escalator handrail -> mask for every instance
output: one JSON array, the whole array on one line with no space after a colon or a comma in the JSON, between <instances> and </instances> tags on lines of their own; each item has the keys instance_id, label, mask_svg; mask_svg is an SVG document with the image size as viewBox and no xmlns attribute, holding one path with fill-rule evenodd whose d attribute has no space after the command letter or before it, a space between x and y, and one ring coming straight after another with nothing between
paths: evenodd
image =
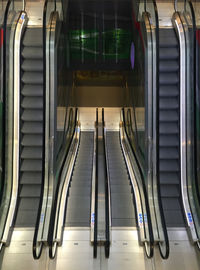
<instances>
[{"instance_id":1,"label":"escalator handrail","mask_svg":"<svg viewBox=\"0 0 200 270\"><path fill-rule=\"evenodd\" d=\"M96 110L96 122L95 126L96 132L96 166L95 185L95 200L94 205L95 203L94 210L94 234L93 251L93 257L95 258L97 257L97 253L98 237L98 107Z\"/></svg>"},{"instance_id":2,"label":"escalator handrail","mask_svg":"<svg viewBox=\"0 0 200 270\"><path fill-rule=\"evenodd\" d=\"M2 177L3 181L2 192L0 198L0 204L1 204L4 186L5 176L5 158L6 152L5 148L6 144L6 138L5 134L6 128L6 76L7 58L6 60L7 52L6 40L7 28L7 22L8 14L10 7L11 4L13 0L9 0L6 6L4 17L3 26L3 87L2 91L3 95L3 115L2 117L3 121L2 130L3 128L2 137L2 150L1 148L2 154Z\"/></svg>"},{"instance_id":3,"label":"escalator handrail","mask_svg":"<svg viewBox=\"0 0 200 270\"><path fill-rule=\"evenodd\" d=\"M104 155L105 173L105 207L106 227L106 235L105 252L106 258L109 258L110 250L110 211L110 187L108 171L108 164L107 160L106 145L105 126L104 111L104 107L102 110L102 125L103 143Z\"/></svg>"},{"instance_id":4,"label":"escalator handrail","mask_svg":"<svg viewBox=\"0 0 200 270\"><path fill-rule=\"evenodd\" d=\"M141 167L140 168L140 164L133 148L132 144L128 135L126 122L125 118L124 107L122 110L123 116L124 128L126 135L126 136L128 139L128 141L137 165L139 173L140 173L140 177L142 181L143 191L144 192L145 204L147 215L147 220L149 232L149 236L150 252L151 253L147 254L148 258L152 258L153 256L153 247L154 239L152 226L150 212L148 201L148 197L146 189L145 182ZM141 200L142 202L142 199Z\"/></svg>"},{"instance_id":5,"label":"escalator handrail","mask_svg":"<svg viewBox=\"0 0 200 270\"><path fill-rule=\"evenodd\" d=\"M55 194L53 200L53 205L51 213L50 225L49 229L48 242L50 248L49 249L49 257L52 259L54 259L56 255L57 247L57 243L54 242L54 236L55 226L57 226L57 221L56 217L57 205L59 202L59 196L60 185L58 184L56 188ZM58 178L60 178L64 167L65 166L65 162L68 156L70 149L71 146L76 132L78 120L77 121L78 115L78 109L76 108L75 114L75 118L73 130L73 134L70 141L68 148L66 151L66 154L61 167L60 170ZM69 194L69 192L67 192L66 197L66 201L65 208L66 210L67 205L67 201ZM65 216L63 219L63 223L62 230L64 230L64 228ZM55 243L56 245L56 249L54 252L53 249ZM65 210L65 215L66 215L66 211Z\"/></svg>"}]
</instances>

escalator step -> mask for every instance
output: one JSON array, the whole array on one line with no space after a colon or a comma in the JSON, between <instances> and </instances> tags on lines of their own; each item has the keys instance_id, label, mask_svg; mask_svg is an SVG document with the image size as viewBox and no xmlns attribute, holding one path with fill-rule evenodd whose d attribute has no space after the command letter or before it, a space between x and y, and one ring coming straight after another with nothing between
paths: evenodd
<instances>
[{"instance_id":1,"label":"escalator step","mask_svg":"<svg viewBox=\"0 0 200 270\"><path fill-rule=\"evenodd\" d=\"M42 146L43 140L43 139L42 135L24 135L22 139L21 144L24 146Z\"/></svg>"},{"instance_id":2,"label":"escalator step","mask_svg":"<svg viewBox=\"0 0 200 270\"><path fill-rule=\"evenodd\" d=\"M41 184L42 180L42 173L36 172L23 172L21 175L21 182L19 183L24 184Z\"/></svg>"},{"instance_id":3,"label":"escalator step","mask_svg":"<svg viewBox=\"0 0 200 270\"><path fill-rule=\"evenodd\" d=\"M73 186L73 190L71 187L70 190L69 194L70 198L72 196L82 195L90 197L90 195L91 191L90 186L86 187L85 186L79 187L81 186L77 187Z\"/></svg>"},{"instance_id":4,"label":"escalator step","mask_svg":"<svg viewBox=\"0 0 200 270\"><path fill-rule=\"evenodd\" d=\"M22 50L22 56L26 59L31 59L35 60L38 59L42 59L43 57L43 51L42 47L24 47Z\"/></svg>"},{"instance_id":5,"label":"escalator step","mask_svg":"<svg viewBox=\"0 0 200 270\"><path fill-rule=\"evenodd\" d=\"M17 215L15 226L18 227L35 227L35 225L37 217L38 210L31 210L33 211L27 210L20 210L19 208Z\"/></svg>"},{"instance_id":6,"label":"escalator step","mask_svg":"<svg viewBox=\"0 0 200 270\"><path fill-rule=\"evenodd\" d=\"M23 147L22 153L21 154L21 158L26 159L41 159L42 157L42 148L40 147Z\"/></svg>"},{"instance_id":7,"label":"escalator step","mask_svg":"<svg viewBox=\"0 0 200 270\"><path fill-rule=\"evenodd\" d=\"M178 210L165 210L164 215L165 215L166 223L167 227L185 227L185 220L184 222L182 211Z\"/></svg>"},{"instance_id":8,"label":"escalator step","mask_svg":"<svg viewBox=\"0 0 200 270\"><path fill-rule=\"evenodd\" d=\"M41 47L43 42L43 35L42 37L43 29L41 28L26 28L24 36L23 43L24 46L28 46L33 47L31 46L37 47Z\"/></svg>"},{"instance_id":9,"label":"escalator step","mask_svg":"<svg viewBox=\"0 0 200 270\"><path fill-rule=\"evenodd\" d=\"M160 140L159 144L161 148L161 146L163 147L167 146L172 147L172 146L177 147L179 146L179 137L178 139L177 135L165 135L161 134L160 136Z\"/></svg>"},{"instance_id":10,"label":"escalator step","mask_svg":"<svg viewBox=\"0 0 200 270\"><path fill-rule=\"evenodd\" d=\"M162 203L163 201L163 209L166 210L181 210L180 203L180 202L179 198L163 198Z\"/></svg>"},{"instance_id":11,"label":"escalator step","mask_svg":"<svg viewBox=\"0 0 200 270\"><path fill-rule=\"evenodd\" d=\"M25 97L22 102L21 106L23 107L21 108L30 109L42 109L43 107L43 102L41 98L37 97Z\"/></svg>"},{"instance_id":12,"label":"escalator step","mask_svg":"<svg viewBox=\"0 0 200 270\"><path fill-rule=\"evenodd\" d=\"M133 218L122 218L124 219L116 218L112 218L112 226L115 227L135 227L136 225L136 220Z\"/></svg>"},{"instance_id":13,"label":"escalator step","mask_svg":"<svg viewBox=\"0 0 200 270\"><path fill-rule=\"evenodd\" d=\"M20 192L20 197L34 198L38 198L40 197L41 187L40 185L35 185L37 184L33 185L32 184L28 185L23 185Z\"/></svg>"},{"instance_id":14,"label":"escalator step","mask_svg":"<svg viewBox=\"0 0 200 270\"><path fill-rule=\"evenodd\" d=\"M179 128L178 123L174 122L170 123L172 122L165 123L167 122L163 123L160 123L160 131L159 129L160 134L177 134L178 131L179 133Z\"/></svg>"},{"instance_id":15,"label":"escalator step","mask_svg":"<svg viewBox=\"0 0 200 270\"><path fill-rule=\"evenodd\" d=\"M160 109L168 110L172 110L176 109L176 111L179 107L179 101L177 97L172 97L174 98L170 97L163 97L165 98L160 98L160 105L159 103Z\"/></svg>"},{"instance_id":16,"label":"escalator step","mask_svg":"<svg viewBox=\"0 0 200 270\"><path fill-rule=\"evenodd\" d=\"M177 159L173 160L169 159L171 160L160 160L159 164L160 168L160 171L164 172L168 172L172 171L175 172L179 172L180 167L179 162Z\"/></svg>"},{"instance_id":17,"label":"escalator step","mask_svg":"<svg viewBox=\"0 0 200 270\"><path fill-rule=\"evenodd\" d=\"M39 60L26 60L26 58L23 62L21 67L23 71L28 72L43 72L43 61Z\"/></svg>"},{"instance_id":18,"label":"escalator step","mask_svg":"<svg viewBox=\"0 0 200 270\"><path fill-rule=\"evenodd\" d=\"M160 158L161 159L178 159L179 157L179 150L177 146L177 148L173 147L164 147L166 148L161 148L159 152Z\"/></svg>"},{"instance_id":19,"label":"escalator step","mask_svg":"<svg viewBox=\"0 0 200 270\"><path fill-rule=\"evenodd\" d=\"M179 184L179 183L180 179L179 181L180 175L179 177L179 172L160 172L160 183L163 184L167 185L168 184Z\"/></svg>"},{"instance_id":20,"label":"escalator step","mask_svg":"<svg viewBox=\"0 0 200 270\"><path fill-rule=\"evenodd\" d=\"M43 73L39 72L27 72L27 71L23 73L22 78L22 82L25 84L29 84L42 85L43 81Z\"/></svg>"},{"instance_id":21,"label":"escalator step","mask_svg":"<svg viewBox=\"0 0 200 270\"><path fill-rule=\"evenodd\" d=\"M164 47L166 48L161 47L159 51L160 53L160 60L168 60L166 61L173 60L178 60L179 58L179 48L177 47Z\"/></svg>"},{"instance_id":22,"label":"escalator step","mask_svg":"<svg viewBox=\"0 0 200 270\"><path fill-rule=\"evenodd\" d=\"M176 110L172 111L166 110L162 110L160 113L159 117L159 121L162 122L177 122L179 119L178 111Z\"/></svg>"},{"instance_id":23,"label":"escalator step","mask_svg":"<svg viewBox=\"0 0 200 270\"><path fill-rule=\"evenodd\" d=\"M38 122L42 122L43 120L43 114L42 110L31 110L25 109L22 114L21 119L24 121Z\"/></svg>"},{"instance_id":24,"label":"escalator step","mask_svg":"<svg viewBox=\"0 0 200 270\"><path fill-rule=\"evenodd\" d=\"M41 199L33 197L29 198L25 198L27 197L23 198L23 197L19 199L21 200L20 201L19 206L21 210L37 210L39 206L39 200Z\"/></svg>"},{"instance_id":25,"label":"escalator step","mask_svg":"<svg viewBox=\"0 0 200 270\"><path fill-rule=\"evenodd\" d=\"M24 122L24 124L22 126L21 132L24 134L42 134L43 130L43 124L40 122Z\"/></svg>"},{"instance_id":26,"label":"escalator step","mask_svg":"<svg viewBox=\"0 0 200 270\"><path fill-rule=\"evenodd\" d=\"M175 85L171 85L169 88L168 85L160 85L159 92L159 96L162 97L178 97L179 95L179 88Z\"/></svg>"},{"instance_id":27,"label":"escalator step","mask_svg":"<svg viewBox=\"0 0 200 270\"><path fill-rule=\"evenodd\" d=\"M30 85L24 85L22 88L22 95L26 96L27 97L42 97L43 95L43 86L41 85L32 85L28 84Z\"/></svg>"},{"instance_id":28,"label":"escalator step","mask_svg":"<svg viewBox=\"0 0 200 270\"><path fill-rule=\"evenodd\" d=\"M178 185L164 185L162 184L160 188L161 193L162 197L167 197L171 198L172 197L176 197L174 198L180 197L180 190Z\"/></svg>"},{"instance_id":29,"label":"escalator step","mask_svg":"<svg viewBox=\"0 0 200 270\"><path fill-rule=\"evenodd\" d=\"M28 160L26 159L22 161L21 167L21 171L24 172L32 171L35 172L41 172L42 170L42 164L41 160L37 160L31 159L33 160L28 159Z\"/></svg>"},{"instance_id":30,"label":"escalator step","mask_svg":"<svg viewBox=\"0 0 200 270\"><path fill-rule=\"evenodd\" d=\"M112 194L116 193L120 193L125 194L123 193L127 194L126 193L130 194L131 192L131 186L129 185L111 185L111 190Z\"/></svg>"},{"instance_id":31,"label":"escalator step","mask_svg":"<svg viewBox=\"0 0 200 270\"><path fill-rule=\"evenodd\" d=\"M170 60L172 61L160 61L159 66L159 71L162 72L178 72L179 70L179 65L178 61L174 60Z\"/></svg>"},{"instance_id":32,"label":"escalator step","mask_svg":"<svg viewBox=\"0 0 200 270\"><path fill-rule=\"evenodd\" d=\"M169 89L171 85L177 85L179 82L179 77L177 73L161 73L159 77L159 81L160 85L168 85Z\"/></svg>"}]
</instances>

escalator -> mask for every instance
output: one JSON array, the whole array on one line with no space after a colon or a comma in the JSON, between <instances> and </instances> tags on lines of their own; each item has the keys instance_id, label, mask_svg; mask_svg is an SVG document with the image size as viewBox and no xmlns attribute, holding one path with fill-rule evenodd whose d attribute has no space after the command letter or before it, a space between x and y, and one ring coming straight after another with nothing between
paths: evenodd
<instances>
[{"instance_id":1,"label":"escalator","mask_svg":"<svg viewBox=\"0 0 200 270\"><path fill-rule=\"evenodd\" d=\"M74 166L70 184L68 202L67 200L66 214L65 227L90 227L90 218L91 196L92 177L93 157L94 137L94 133L89 131L82 131L80 137L80 143L76 159Z\"/></svg>"},{"instance_id":2,"label":"escalator","mask_svg":"<svg viewBox=\"0 0 200 270\"><path fill-rule=\"evenodd\" d=\"M129 175L122 151L120 143L119 132L115 131L106 131L106 144L108 160L107 163L109 175L110 182L111 198L111 221L112 227L136 227L136 221L133 198L132 189L130 182L130 178Z\"/></svg>"},{"instance_id":3,"label":"escalator","mask_svg":"<svg viewBox=\"0 0 200 270\"><path fill-rule=\"evenodd\" d=\"M26 28L22 42L21 61L22 61L21 68L21 118L20 139L20 169L18 210L15 225L19 227L35 227L41 193L43 160L43 56L42 33L42 28Z\"/></svg>"},{"instance_id":4,"label":"escalator","mask_svg":"<svg viewBox=\"0 0 200 270\"><path fill-rule=\"evenodd\" d=\"M159 69L160 73L159 90L159 164L160 186L161 198L167 227L185 227L185 222L183 212L181 193L180 170L180 128L179 130L180 122L180 110L179 108L180 104L179 99L180 101L179 60L179 44L174 28L170 29L160 29L159 34L160 41L159 46Z\"/></svg>"}]
</instances>

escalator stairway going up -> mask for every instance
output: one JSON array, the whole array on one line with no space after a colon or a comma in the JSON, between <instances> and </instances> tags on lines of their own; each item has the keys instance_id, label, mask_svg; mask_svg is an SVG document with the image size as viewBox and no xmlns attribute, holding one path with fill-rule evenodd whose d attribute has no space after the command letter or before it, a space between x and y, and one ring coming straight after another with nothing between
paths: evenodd
<instances>
[{"instance_id":1,"label":"escalator stairway going up","mask_svg":"<svg viewBox=\"0 0 200 270\"><path fill-rule=\"evenodd\" d=\"M120 143L119 132L113 131L106 131L106 144L108 156L109 176L110 180L111 198L111 205L112 227L129 227L136 226L135 212L134 208L133 199L133 195L130 183L130 180L127 169Z\"/></svg>"},{"instance_id":2,"label":"escalator stairway going up","mask_svg":"<svg viewBox=\"0 0 200 270\"><path fill-rule=\"evenodd\" d=\"M184 222L182 206L180 179L180 116L179 118L180 110L180 93L179 89L180 85L179 72L179 43L174 29L160 29L159 36L160 41L159 48L159 70L160 74L159 87L159 164L160 186L162 203L167 227L185 227Z\"/></svg>"},{"instance_id":3,"label":"escalator stairway going up","mask_svg":"<svg viewBox=\"0 0 200 270\"><path fill-rule=\"evenodd\" d=\"M19 195L18 208L15 226L26 227L35 227L39 203L41 193L42 175L42 162L43 140L43 59L42 28L26 28L22 41L21 56L21 110L20 135L20 164Z\"/></svg>"},{"instance_id":4,"label":"escalator stairway going up","mask_svg":"<svg viewBox=\"0 0 200 270\"><path fill-rule=\"evenodd\" d=\"M86 131L81 131L80 143L74 167L69 190L69 195L66 210L66 217L65 226L70 227L90 227L90 217L91 195L92 176L93 160L94 136L94 132Z\"/></svg>"}]
</instances>

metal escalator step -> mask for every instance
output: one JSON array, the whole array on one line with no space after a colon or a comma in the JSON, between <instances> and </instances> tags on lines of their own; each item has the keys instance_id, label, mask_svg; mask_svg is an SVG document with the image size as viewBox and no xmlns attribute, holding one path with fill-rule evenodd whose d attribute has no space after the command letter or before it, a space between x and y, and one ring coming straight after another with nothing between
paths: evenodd
<instances>
[{"instance_id":1,"label":"metal escalator step","mask_svg":"<svg viewBox=\"0 0 200 270\"><path fill-rule=\"evenodd\" d=\"M180 192L179 185L171 185L167 184L169 185L165 184L167 185L162 184L160 187L161 196L164 197L169 197L167 198L174 197L180 197Z\"/></svg>"},{"instance_id":2,"label":"metal escalator step","mask_svg":"<svg viewBox=\"0 0 200 270\"><path fill-rule=\"evenodd\" d=\"M42 147L23 147L21 155L22 160L23 159L41 159L42 157Z\"/></svg>"},{"instance_id":3,"label":"metal escalator step","mask_svg":"<svg viewBox=\"0 0 200 270\"><path fill-rule=\"evenodd\" d=\"M160 60L168 60L166 61L173 60L178 60L179 58L179 48L177 47L167 47L165 48L163 47L159 49L159 54Z\"/></svg>"},{"instance_id":4,"label":"metal escalator step","mask_svg":"<svg viewBox=\"0 0 200 270\"><path fill-rule=\"evenodd\" d=\"M162 147L159 151L160 159L178 159L179 157L179 150L177 146L177 148L173 147Z\"/></svg>"},{"instance_id":5,"label":"metal escalator step","mask_svg":"<svg viewBox=\"0 0 200 270\"><path fill-rule=\"evenodd\" d=\"M26 28L23 40L23 44L24 46L28 46L33 47L31 46L37 47L41 47L43 43L43 35L42 37L43 29L38 27L36 28Z\"/></svg>"},{"instance_id":6,"label":"metal escalator step","mask_svg":"<svg viewBox=\"0 0 200 270\"><path fill-rule=\"evenodd\" d=\"M76 206L78 207L74 210L73 208L73 210L69 208L67 209L66 220L66 225L72 223L73 223L75 227L76 225L77 227L81 226L82 223L86 224L86 226L90 226L90 209L80 206Z\"/></svg>"},{"instance_id":7,"label":"metal escalator step","mask_svg":"<svg viewBox=\"0 0 200 270\"><path fill-rule=\"evenodd\" d=\"M43 126L42 122L24 122L22 126L21 132L24 134L42 134L43 130Z\"/></svg>"},{"instance_id":8,"label":"metal escalator step","mask_svg":"<svg viewBox=\"0 0 200 270\"><path fill-rule=\"evenodd\" d=\"M185 227L185 221L184 221L182 212L179 210L165 210L164 213L167 227Z\"/></svg>"},{"instance_id":9,"label":"metal escalator step","mask_svg":"<svg viewBox=\"0 0 200 270\"><path fill-rule=\"evenodd\" d=\"M21 167L21 171L23 172L27 171L26 172L30 171L37 172L41 172L42 170L42 162L41 160L37 160L31 159L33 160L27 159L29 160L25 159L22 162Z\"/></svg>"},{"instance_id":10,"label":"metal escalator step","mask_svg":"<svg viewBox=\"0 0 200 270\"><path fill-rule=\"evenodd\" d=\"M179 198L163 198L162 201L163 209L166 210L181 210L180 202Z\"/></svg>"},{"instance_id":11,"label":"metal escalator step","mask_svg":"<svg viewBox=\"0 0 200 270\"><path fill-rule=\"evenodd\" d=\"M170 89L168 86L169 85L160 85L159 90L159 96L162 97L178 97L179 95L179 88L175 85L170 85Z\"/></svg>"},{"instance_id":12,"label":"metal escalator step","mask_svg":"<svg viewBox=\"0 0 200 270\"><path fill-rule=\"evenodd\" d=\"M22 108L29 109L42 109L43 107L43 100L41 98L37 97L25 97L24 99L23 97L22 105L21 103Z\"/></svg>"},{"instance_id":13,"label":"metal escalator step","mask_svg":"<svg viewBox=\"0 0 200 270\"><path fill-rule=\"evenodd\" d=\"M179 82L179 77L178 73L160 73L159 80L160 85L168 85L169 89L171 85L177 85Z\"/></svg>"},{"instance_id":14,"label":"metal escalator step","mask_svg":"<svg viewBox=\"0 0 200 270\"><path fill-rule=\"evenodd\" d=\"M162 134L177 134L178 131L179 133L179 128L178 123L174 122L170 123L171 122L166 123L167 122L163 123L160 123L160 128L159 133Z\"/></svg>"},{"instance_id":15,"label":"metal escalator step","mask_svg":"<svg viewBox=\"0 0 200 270\"><path fill-rule=\"evenodd\" d=\"M71 208L77 208L77 206L81 206L82 207L90 205L90 196L86 197L87 196L77 195L75 196L69 196L68 201L68 207Z\"/></svg>"},{"instance_id":16,"label":"metal escalator step","mask_svg":"<svg viewBox=\"0 0 200 270\"><path fill-rule=\"evenodd\" d=\"M40 196L41 191L41 187L40 185L36 185L28 184L26 185L22 185L20 193L20 197L36 198L39 198Z\"/></svg>"},{"instance_id":17,"label":"metal escalator step","mask_svg":"<svg viewBox=\"0 0 200 270\"><path fill-rule=\"evenodd\" d=\"M42 85L43 83L43 73L39 72L27 72L27 71L23 73L22 78L23 79L21 79L24 84L29 84Z\"/></svg>"},{"instance_id":18,"label":"metal escalator step","mask_svg":"<svg viewBox=\"0 0 200 270\"><path fill-rule=\"evenodd\" d=\"M43 48L41 47L29 47L25 46L22 50L22 56L26 59L42 59L43 57Z\"/></svg>"},{"instance_id":19,"label":"metal escalator step","mask_svg":"<svg viewBox=\"0 0 200 270\"><path fill-rule=\"evenodd\" d=\"M22 90L22 95L23 95L27 97L31 96L32 97L42 97L43 95L43 85L32 85L28 84L30 85L23 85Z\"/></svg>"},{"instance_id":20,"label":"metal escalator step","mask_svg":"<svg viewBox=\"0 0 200 270\"><path fill-rule=\"evenodd\" d=\"M82 187L81 188L83 187L90 188L91 188L91 181L73 181L73 178L70 185L71 187L71 189L76 188Z\"/></svg>"},{"instance_id":21,"label":"metal escalator step","mask_svg":"<svg viewBox=\"0 0 200 270\"><path fill-rule=\"evenodd\" d=\"M69 191L69 196L73 196L80 195L88 196L89 198L91 191L91 190L89 186L84 187L86 186L84 186L80 187L82 186L77 187L79 186L75 187L74 185L72 189L71 187Z\"/></svg>"},{"instance_id":22,"label":"metal escalator step","mask_svg":"<svg viewBox=\"0 0 200 270\"><path fill-rule=\"evenodd\" d=\"M176 33L174 29L174 28L169 29L167 28L165 29L163 28L159 30L159 36L160 38L159 43L160 41L159 46L162 47L176 47L178 46L178 42Z\"/></svg>"},{"instance_id":23,"label":"metal escalator step","mask_svg":"<svg viewBox=\"0 0 200 270\"><path fill-rule=\"evenodd\" d=\"M174 60L168 61L164 60L166 61L160 61L159 66L159 71L162 72L178 72L179 70L179 65L178 61Z\"/></svg>"},{"instance_id":24,"label":"metal escalator step","mask_svg":"<svg viewBox=\"0 0 200 270\"><path fill-rule=\"evenodd\" d=\"M168 172L172 171L174 172L178 172L180 168L179 160L175 159L176 160L167 159L169 160L160 160L159 164L160 168L160 171L164 172Z\"/></svg>"},{"instance_id":25,"label":"metal escalator step","mask_svg":"<svg viewBox=\"0 0 200 270\"><path fill-rule=\"evenodd\" d=\"M163 184L167 185L168 184L170 185L175 184L179 184L180 181L179 176L179 172L160 172L160 183Z\"/></svg>"},{"instance_id":26,"label":"metal escalator step","mask_svg":"<svg viewBox=\"0 0 200 270\"><path fill-rule=\"evenodd\" d=\"M43 139L42 135L23 135L22 140L21 142L22 146L42 146L43 140Z\"/></svg>"},{"instance_id":27,"label":"metal escalator step","mask_svg":"<svg viewBox=\"0 0 200 270\"><path fill-rule=\"evenodd\" d=\"M131 192L131 186L129 185L122 185L118 184L120 185L111 185L111 191L113 194L116 193L120 193L125 194L123 193L127 194L126 193L130 194Z\"/></svg>"},{"instance_id":28,"label":"metal escalator step","mask_svg":"<svg viewBox=\"0 0 200 270\"><path fill-rule=\"evenodd\" d=\"M23 198L20 198L19 209L22 210L37 210L39 206L39 204L40 198L36 197L38 198L31 198L33 197L29 198L25 197L26 198L21 197Z\"/></svg>"},{"instance_id":29,"label":"metal escalator step","mask_svg":"<svg viewBox=\"0 0 200 270\"><path fill-rule=\"evenodd\" d=\"M20 183L23 184L41 184L42 180L42 173L36 172L23 172L21 175L20 179Z\"/></svg>"},{"instance_id":30,"label":"metal escalator step","mask_svg":"<svg viewBox=\"0 0 200 270\"><path fill-rule=\"evenodd\" d=\"M121 218L123 219L117 218L112 218L112 227L135 227L136 225L136 220L133 218Z\"/></svg>"},{"instance_id":31,"label":"metal escalator step","mask_svg":"<svg viewBox=\"0 0 200 270\"><path fill-rule=\"evenodd\" d=\"M112 207L112 219L115 218L120 218L118 219L125 218L135 218L135 211L133 205L133 201L132 204L130 202L126 202L120 203L113 199L111 201L111 207L114 203L115 207Z\"/></svg>"},{"instance_id":32,"label":"metal escalator step","mask_svg":"<svg viewBox=\"0 0 200 270\"><path fill-rule=\"evenodd\" d=\"M163 147L169 146L169 147L173 146L178 147L179 145L179 139L177 135L165 135L161 134L160 137L160 143L159 141L160 147L165 146Z\"/></svg>"},{"instance_id":33,"label":"metal escalator step","mask_svg":"<svg viewBox=\"0 0 200 270\"><path fill-rule=\"evenodd\" d=\"M33 110L25 109L22 114L21 119L24 121L39 122L43 121L43 114L42 110Z\"/></svg>"},{"instance_id":34,"label":"metal escalator step","mask_svg":"<svg viewBox=\"0 0 200 270\"><path fill-rule=\"evenodd\" d=\"M39 60L35 60L35 59L30 60L24 59L24 60L21 67L23 71L28 72L43 72L43 61Z\"/></svg>"},{"instance_id":35,"label":"metal escalator step","mask_svg":"<svg viewBox=\"0 0 200 270\"><path fill-rule=\"evenodd\" d=\"M38 210L31 211L29 210L20 210L22 211L18 211L16 220L15 225L17 227L35 227L36 220L37 218Z\"/></svg>"},{"instance_id":36,"label":"metal escalator step","mask_svg":"<svg viewBox=\"0 0 200 270\"><path fill-rule=\"evenodd\" d=\"M179 119L179 115L177 110L170 111L168 110L163 110L161 111L160 112L159 117L159 121L166 122L177 122Z\"/></svg>"},{"instance_id":37,"label":"metal escalator step","mask_svg":"<svg viewBox=\"0 0 200 270\"><path fill-rule=\"evenodd\" d=\"M174 97L163 97L165 98L160 98L160 105L159 103L160 109L169 110L178 109L179 107L179 102L178 98Z\"/></svg>"}]
</instances>

